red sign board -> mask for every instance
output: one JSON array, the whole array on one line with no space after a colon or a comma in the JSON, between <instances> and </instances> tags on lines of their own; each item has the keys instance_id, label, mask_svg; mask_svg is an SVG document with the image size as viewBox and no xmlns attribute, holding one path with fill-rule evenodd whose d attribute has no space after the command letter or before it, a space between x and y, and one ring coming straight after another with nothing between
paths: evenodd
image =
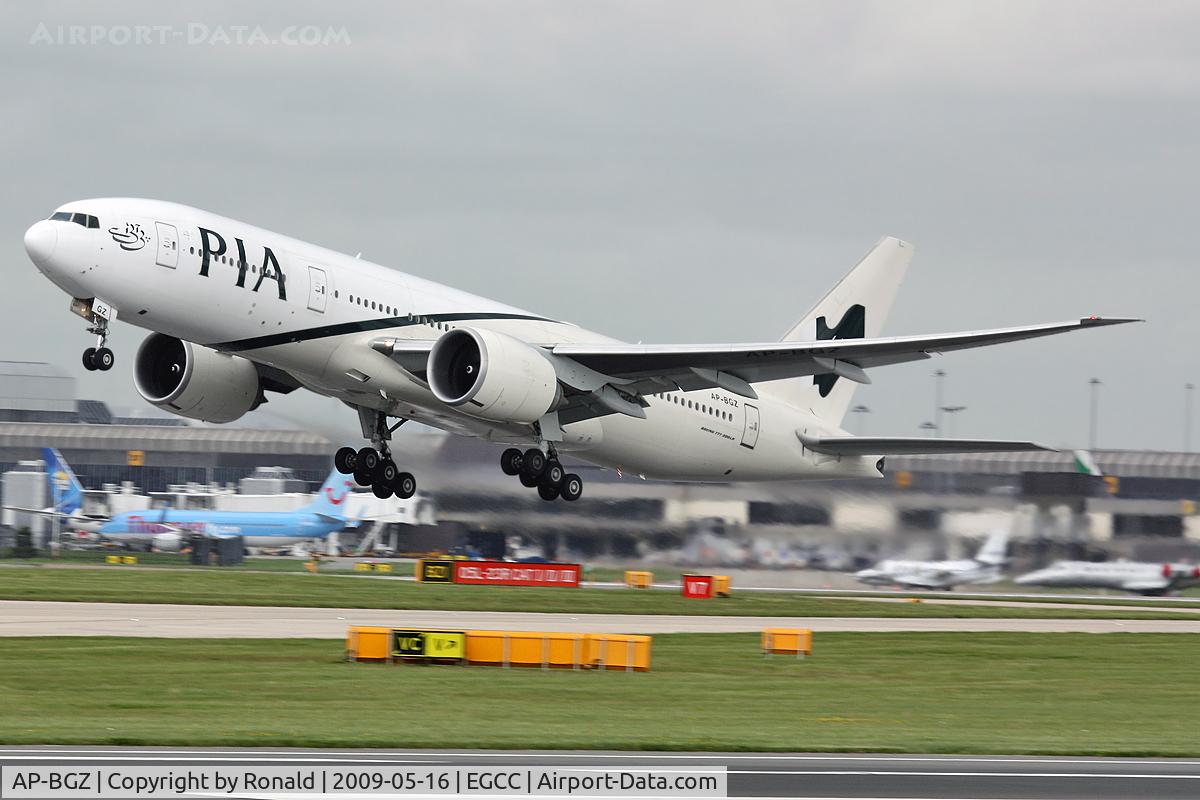
<instances>
[{"instance_id":1,"label":"red sign board","mask_svg":"<svg viewBox=\"0 0 1200 800\"><path fill-rule=\"evenodd\" d=\"M454 583L462 584L526 586L578 587L580 582L581 570L580 564L498 562L490 561L456 561L454 565Z\"/></svg>"},{"instance_id":2,"label":"red sign board","mask_svg":"<svg viewBox=\"0 0 1200 800\"><path fill-rule=\"evenodd\" d=\"M710 598L713 596L713 581L712 576L704 575L684 575L682 578L682 595L686 598L693 598L697 599Z\"/></svg>"}]
</instances>

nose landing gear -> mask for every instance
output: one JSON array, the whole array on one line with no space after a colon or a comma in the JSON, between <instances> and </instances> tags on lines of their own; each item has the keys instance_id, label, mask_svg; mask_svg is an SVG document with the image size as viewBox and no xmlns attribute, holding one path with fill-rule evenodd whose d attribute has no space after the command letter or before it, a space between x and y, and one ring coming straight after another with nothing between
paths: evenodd
<instances>
[{"instance_id":1,"label":"nose landing gear","mask_svg":"<svg viewBox=\"0 0 1200 800\"><path fill-rule=\"evenodd\" d=\"M92 317L94 323L86 330L97 337L97 345L84 350L82 357L83 366L89 371L109 371L115 363L114 353L106 345L109 321L109 317L115 315L115 310L98 300L93 302Z\"/></svg>"},{"instance_id":2,"label":"nose landing gear","mask_svg":"<svg viewBox=\"0 0 1200 800\"><path fill-rule=\"evenodd\" d=\"M559 498L573 502L581 497L583 489L582 479L576 474L565 472L551 445L548 456L539 448L532 448L523 452L516 448L505 449L501 457L501 469L505 474L518 477L521 483L528 488L536 488L542 500L551 501Z\"/></svg>"}]
</instances>

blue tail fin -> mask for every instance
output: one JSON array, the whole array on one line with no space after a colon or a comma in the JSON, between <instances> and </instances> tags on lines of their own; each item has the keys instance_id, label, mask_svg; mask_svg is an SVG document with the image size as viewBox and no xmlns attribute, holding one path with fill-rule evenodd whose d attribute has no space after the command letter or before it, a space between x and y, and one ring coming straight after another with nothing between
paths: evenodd
<instances>
[{"instance_id":1,"label":"blue tail fin","mask_svg":"<svg viewBox=\"0 0 1200 800\"><path fill-rule=\"evenodd\" d=\"M329 475L318 491L316 499L303 509L308 512L326 514L336 516L347 516L346 508L347 500L355 484L351 477L340 473L335 469Z\"/></svg>"},{"instance_id":2,"label":"blue tail fin","mask_svg":"<svg viewBox=\"0 0 1200 800\"><path fill-rule=\"evenodd\" d=\"M83 488L62 455L55 448L43 448L43 457L45 462L48 485L48 494L53 509L57 512L65 514L72 514L81 508L83 499Z\"/></svg>"}]
</instances>

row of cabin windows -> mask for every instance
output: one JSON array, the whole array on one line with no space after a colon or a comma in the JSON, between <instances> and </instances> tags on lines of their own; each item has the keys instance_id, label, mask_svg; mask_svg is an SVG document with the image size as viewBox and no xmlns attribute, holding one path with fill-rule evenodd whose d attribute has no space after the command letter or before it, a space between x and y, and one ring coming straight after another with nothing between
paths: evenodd
<instances>
[{"instance_id":1,"label":"row of cabin windows","mask_svg":"<svg viewBox=\"0 0 1200 800\"><path fill-rule=\"evenodd\" d=\"M98 217L88 214L61 211L53 213L49 219L59 221L69 221L87 228L99 228Z\"/></svg>"},{"instance_id":2,"label":"row of cabin windows","mask_svg":"<svg viewBox=\"0 0 1200 800\"><path fill-rule=\"evenodd\" d=\"M705 405L695 401L671 394L659 393L654 396L698 412L714 416L726 421L733 421L733 416L730 412L711 406Z\"/></svg>"},{"instance_id":3,"label":"row of cabin windows","mask_svg":"<svg viewBox=\"0 0 1200 800\"><path fill-rule=\"evenodd\" d=\"M398 316L400 312L398 308L373 300L368 300L362 296L348 295L348 301L353 304L373 310L381 311L391 316ZM416 317L411 313L407 315L410 322L417 322L430 325L441 330L450 330L449 324L432 321L425 317ZM220 263L232 265L242 269L247 265L240 261L225 255L212 255L213 259ZM189 254L197 255L197 249L193 246L189 248ZM248 265L251 272L256 273L258 268L254 264ZM335 299L340 299L340 292L335 289L334 294Z\"/></svg>"},{"instance_id":4,"label":"row of cabin windows","mask_svg":"<svg viewBox=\"0 0 1200 800\"><path fill-rule=\"evenodd\" d=\"M210 258L217 263L226 264L238 267L240 269L244 269L248 268L251 273L257 273L257 265L246 263L227 255L219 255L211 254ZM189 254L194 255L201 254L193 245L189 249ZM279 279L284 280L286 277L281 271Z\"/></svg>"}]
</instances>

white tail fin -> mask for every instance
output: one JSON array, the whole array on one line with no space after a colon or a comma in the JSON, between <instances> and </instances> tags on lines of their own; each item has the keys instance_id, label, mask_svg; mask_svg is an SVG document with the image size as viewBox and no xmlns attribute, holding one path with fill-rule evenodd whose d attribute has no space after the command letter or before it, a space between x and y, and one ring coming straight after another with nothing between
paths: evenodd
<instances>
[{"instance_id":1,"label":"white tail fin","mask_svg":"<svg viewBox=\"0 0 1200 800\"><path fill-rule=\"evenodd\" d=\"M870 251L794 326L784 335L781 341L814 341L832 339L870 338L879 336L914 252L912 244L886 236ZM797 406L808 409L830 424L839 426L851 402L857 383L830 373L775 382L771 384L773 392Z\"/></svg>"},{"instance_id":2,"label":"white tail fin","mask_svg":"<svg viewBox=\"0 0 1200 800\"><path fill-rule=\"evenodd\" d=\"M995 566L1005 563L1009 536L1009 531L1005 529L997 529L991 533L976 555L975 560L983 564Z\"/></svg>"},{"instance_id":3,"label":"white tail fin","mask_svg":"<svg viewBox=\"0 0 1200 800\"><path fill-rule=\"evenodd\" d=\"M1073 453L1075 469L1077 473L1102 477L1104 474L1098 465L1090 451L1084 450L1075 450Z\"/></svg>"}]
</instances>

